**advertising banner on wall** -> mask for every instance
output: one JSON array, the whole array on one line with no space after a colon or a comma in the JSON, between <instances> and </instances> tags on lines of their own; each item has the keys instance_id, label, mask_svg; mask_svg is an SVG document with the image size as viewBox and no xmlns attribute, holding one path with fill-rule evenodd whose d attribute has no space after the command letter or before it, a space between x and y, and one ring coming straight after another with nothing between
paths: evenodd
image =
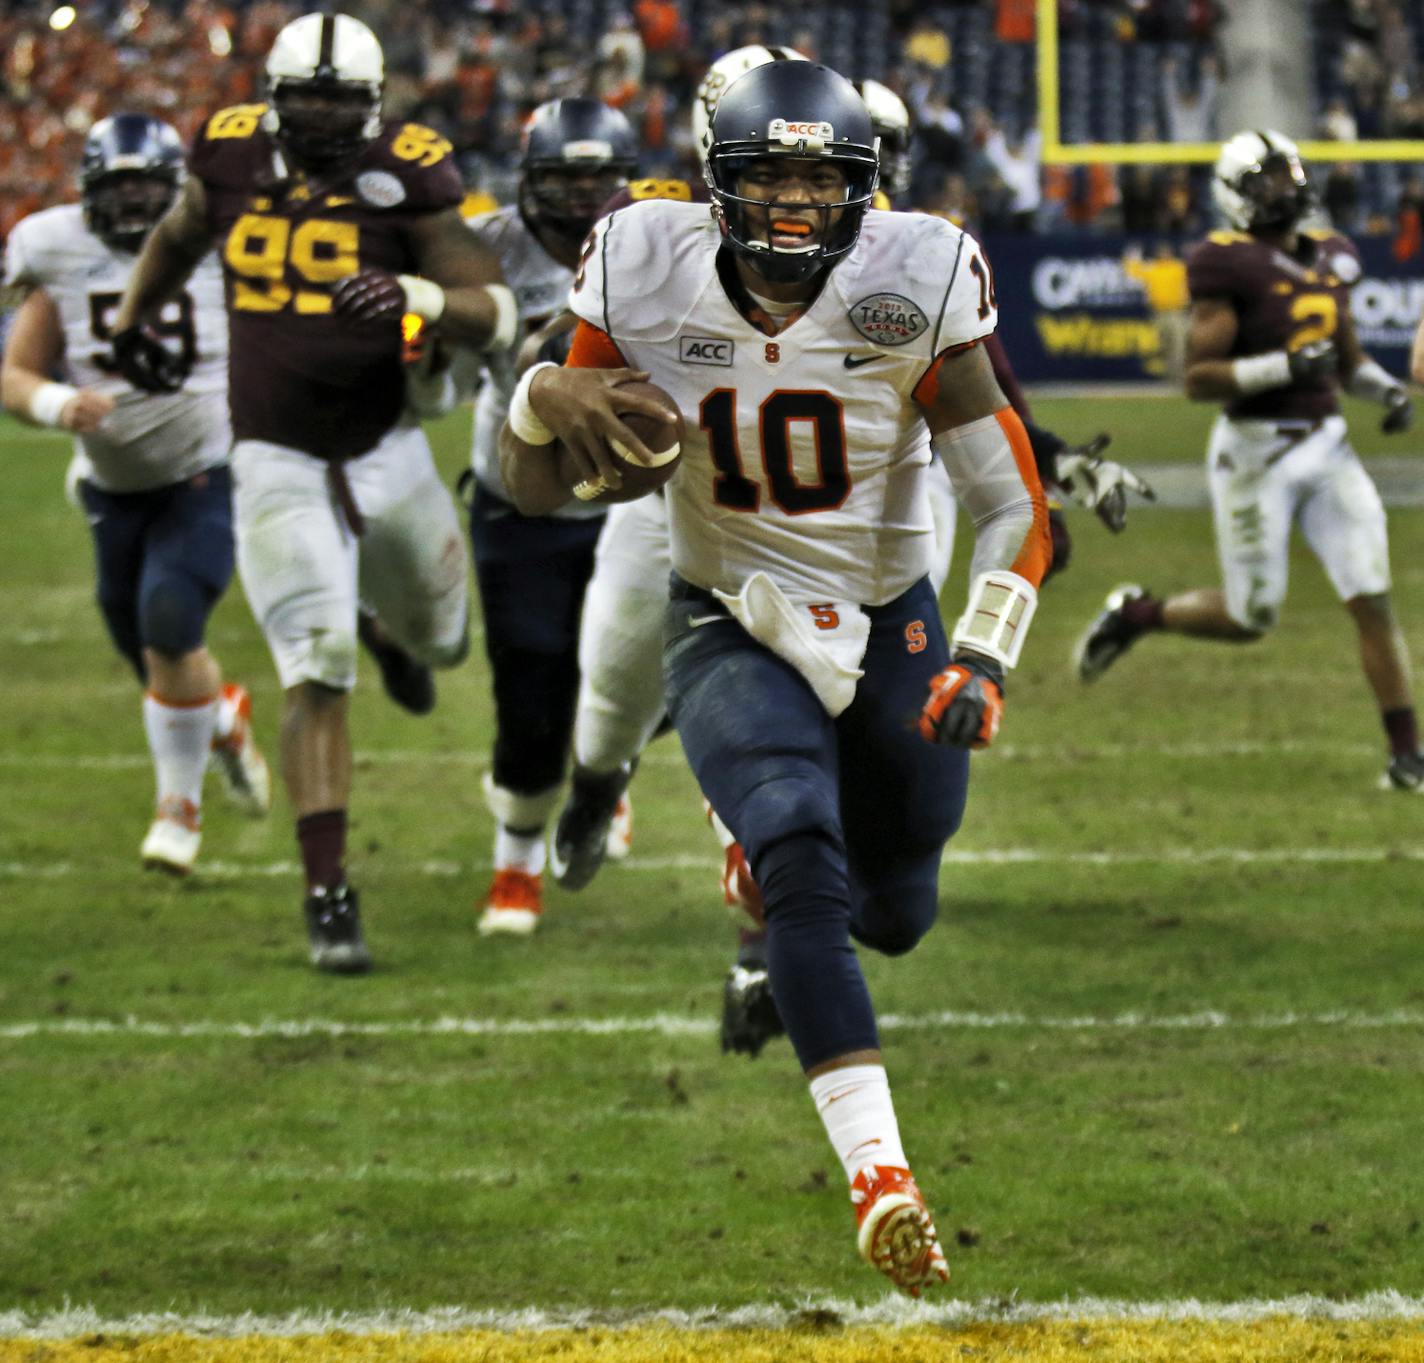
<instances>
[{"instance_id":1,"label":"advertising banner on wall","mask_svg":"<svg viewBox=\"0 0 1424 1363\"><path fill-rule=\"evenodd\" d=\"M994 268L1000 314L999 331L1016 372L1022 382L1126 382L1164 378L1161 333L1143 284L1128 273L1127 260L1133 251L1151 258L1157 245L1115 236L1015 234L986 235L983 243ZM1358 238L1365 274L1352 292L1352 312L1361 341L1387 370L1402 377L1406 374L1409 348L1424 305L1424 256L1398 260L1391 237Z\"/></svg>"}]
</instances>

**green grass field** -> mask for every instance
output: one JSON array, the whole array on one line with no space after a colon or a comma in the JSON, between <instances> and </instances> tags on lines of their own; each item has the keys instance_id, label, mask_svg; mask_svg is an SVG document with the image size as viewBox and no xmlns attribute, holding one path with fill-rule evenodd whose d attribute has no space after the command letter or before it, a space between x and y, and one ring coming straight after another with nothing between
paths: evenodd
<instances>
[{"instance_id":1,"label":"green grass field","mask_svg":"<svg viewBox=\"0 0 1424 1363\"><path fill-rule=\"evenodd\" d=\"M417 721L392 708L367 667L353 706L358 758L351 859L379 968L365 979L322 978L306 965L295 844L283 799L265 823L242 819L211 790L201 873L180 886L143 875L136 859L152 799L135 683L109 648L94 606L85 524L61 496L65 441L5 423L0 576L0 1310L39 1316L74 1302L116 1318L149 1311L253 1313L434 1307L647 1310L883 1299L886 1287L856 1259L844 1184L784 1041L753 1062L719 1055L713 1028L733 935L716 893L716 852L674 740L661 740L637 777L635 856L576 897L550 891L546 924L533 942L482 941L473 930L493 829L478 790L492 735L484 657L441 679L437 713ZM1047 589L995 750L977 758L969 814L943 871L940 925L910 958L867 960L906 1143L949 1246L956 1298L1040 1302L1090 1295L1139 1302L1424 1293L1424 953L1420 949L1424 801L1375 790L1385 751L1343 612L1302 548L1279 632L1249 650L1150 639L1091 691L1069 676L1070 645L1111 586L1130 579L1167 590L1216 580L1206 514L1137 509L1120 539L1076 512L1074 566ZM1107 427L1132 463L1197 460L1210 411L1153 399L1039 403L1040 418L1076 438ZM269 659L235 582L209 636L229 674L253 688L260 732L274 754L279 695ZM1392 514L1397 607L1416 657L1424 657L1424 510ZM465 459L465 422L438 431L441 464L453 475ZM1367 414L1354 424L1366 452L1378 449Z\"/></svg>"}]
</instances>

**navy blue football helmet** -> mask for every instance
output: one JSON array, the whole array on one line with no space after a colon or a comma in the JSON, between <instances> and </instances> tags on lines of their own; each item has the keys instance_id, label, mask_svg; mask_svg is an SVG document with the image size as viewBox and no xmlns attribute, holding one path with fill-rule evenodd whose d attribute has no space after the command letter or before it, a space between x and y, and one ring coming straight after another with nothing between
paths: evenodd
<instances>
[{"instance_id":1,"label":"navy blue football helmet","mask_svg":"<svg viewBox=\"0 0 1424 1363\"><path fill-rule=\"evenodd\" d=\"M711 120L706 175L727 245L770 282L806 281L853 249L878 181L878 143L866 105L849 81L827 67L809 62L786 61L763 64L734 81L723 95ZM781 157L830 162L844 177L844 196L833 204L808 204L804 199L781 201L743 194L740 180L754 165ZM779 210L795 217L812 212L819 216L819 230L806 232L804 245L775 242L771 216Z\"/></svg>"},{"instance_id":2,"label":"navy blue football helmet","mask_svg":"<svg viewBox=\"0 0 1424 1363\"><path fill-rule=\"evenodd\" d=\"M635 173L639 148L635 132L623 113L592 98L564 98L546 102L535 109L524 132L520 167L522 174L519 196L520 211L534 225L579 241L587 235L609 198Z\"/></svg>"},{"instance_id":3,"label":"navy blue football helmet","mask_svg":"<svg viewBox=\"0 0 1424 1363\"><path fill-rule=\"evenodd\" d=\"M114 248L134 253L173 201L184 175L184 154L180 135L171 125L146 115L126 112L113 115L94 124L85 140L78 179L86 225L96 236Z\"/></svg>"}]
</instances>

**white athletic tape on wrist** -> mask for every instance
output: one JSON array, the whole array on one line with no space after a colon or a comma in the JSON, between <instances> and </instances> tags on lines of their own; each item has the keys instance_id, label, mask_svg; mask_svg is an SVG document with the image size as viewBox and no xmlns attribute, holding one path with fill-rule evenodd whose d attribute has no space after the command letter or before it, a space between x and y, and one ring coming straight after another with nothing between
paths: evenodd
<instances>
[{"instance_id":1,"label":"white athletic tape on wrist","mask_svg":"<svg viewBox=\"0 0 1424 1363\"><path fill-rule=\"evenodd\" d=\"M994 570L979 574L972 585L965 610L955 626L951 641L955 648L963 647L990 657L1006 668L1012 668L1017 664L1037 603L1037 591L1031 583L1016 573L1006 570Z\"/></svg>"},{"instance_id":2,"label":"white athletic tape on wrist","mask_svg":"<svg viewBox=\"0 0 1424 1363\"><path fill-rule=\"evenodd\" d=\"M64 410L72 399L78 396L79 389L71 385L53 381L44 381L31 394L27 405L30 418L39 425L59 428Z\"/></svg>"},{"instance_id":3,"label":"white athletic tape on wrist","mask_svg":"<svg viewBox=\"0 0 1424 1363\"><path fill-rule=\"evenodd\" d=\"M628 462L644 467L653 468L662 466L677 458L680 453L680 442L676 442L667 450L662 452L650 451L648 459L641 458L615 438L607 442L614 453Z\"/></svg>"},{"instance_id":4,"label":"white athletic tape on wrist","mask_svg":"<svg viewBox=\"0 0 1424 1363\"><path fill-rule=\"evenodd\" d=\"M446 297L444 289L433 281L417 276L401 274L396 277L406 296L406 309L432 324L439 320L445 309Z\"/></svg>"},{"instance_id":5,"label":"white athletic tape on wrist","mask_svg":"<svg viewBox=\"0 0 1424 1363\"><path fill-rule=\"evenodd\" d=\"M1232 362L1231 369L1233 380L1240 394L1247 396L1289 385L1292 381L1289 357L1285 349L1264 354L1240 358Z\"/></svg>"},{"instance_id":6,"label":"white athletic tape on wrist","mask_svg":"<svg viewBox=\"0 0 1424 1363\"><path fill-rule=\"evenodd\" d=\"M536 375L543 369L560 367L550 362L546 361L531 366L520 379L511 397L507 421L511 431L521 440L530 445L545 446L554 443L556 436L535 413L530 402L530 390Z\"/></svg>"},{"instance_id":7,"label":"white athletic tape on wrist","mask_svg":"<svg viewBox=\"0 0 1424 1363\"><path fill-rule=\"evenodd\" d=\"M1393 393L1403 390L1403 385L1374 360L1366 357L1345 382L1344 388L1351 396L1387 405Z\"/></svg>"},{"instance_id":8,"label":"white athletic tape on wrist","mask_svg":"<svg viewBox=\"0 0 1424 1363\"><path fill-rule=\"evenodd\" d=\"M514 342L519 328L519 313L515 295L509 287L503 284L493 284L484 286L496 309L496 325L486 345L486 350L507 350Z\"/></svg>"}]
</instances>

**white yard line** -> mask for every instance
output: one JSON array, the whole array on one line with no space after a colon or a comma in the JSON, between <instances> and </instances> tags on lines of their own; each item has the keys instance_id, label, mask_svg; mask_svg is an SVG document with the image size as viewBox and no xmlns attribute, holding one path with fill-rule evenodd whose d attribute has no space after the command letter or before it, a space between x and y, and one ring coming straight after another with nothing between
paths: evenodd
<instances>
[{"instance_id":1,"label":"white yard line","mask_svg":"<svg viewBox=\"0 0 1424 1363\"><path fill-rule=\"evenodd\" d=\"M828 1315L849 1326L916 1326L1051 1322L1193 1322L1237 1325L1273 1319L1366 1322L1424 1319L1424 1298L1384 1290L1346 1301L1306 1295L1216 1303L1189 1299L1143 1302L1090 1298L1044 1303L956 1300L917 1302L893 1294L868 1307L832 1298L809 1298L790 1306L752 1306L729 1310L659 1310L636 1313L578 1310L475 1311L460 1307L363 1313L299 1312L283 1316L158 1313L115 1318L82 1307L44 1314L15 1311L0 1313L0 1338L60 1340L96 1335L145 1336L184 1334L214 1338L293 1338L341 1331L355 1335L391 1334L431 1335L479 1330L527 1331L664 1326L686 1330L787 1328L814 1312L822 1320Z\"/></svg>"},{"instance_id":2,"label":"white yard line","mask_svg":"<svg viewBox=\"0 0 1424 1363\"><path fill-rule=\"evenodd\" d=\"M153 1021L131 1016L118 1020L98 1018L56 1018L0 1025L0 1040L20 1041L43 1037L109 1038L136 1037L171 1040L216 1039L493 1036L500 1037L570 1035L599 1037L638 1034L672 1038L709 1036L718 1028L714 1019L660 1013L640 1016L521 1018L444 1017L432 1020L360 1021L327 1018L267 1019L256 1021ZM882 1014L877 1021L884 1030L1122 1032L1281 1031L1310 1028L1370 1031L1424 1027L1424 1010L1398 1009L1377 1013L1342 1010L1236 1015L1214 1010L1161 1016L1132 1012L1108 1016L1036 1016L1028 1014L941 1011L923 1014Z\"/></svg>"},{"instance_id":3,"label":"white yard line","mask_svg":"<svg viewBox=\"0 0 1424 1363\"><path fill-rule=\"evenodd\" d=\"M1131 743L1078 745L1068 740L1055 746L999 744L979 756L980 761L1081 763L1090 761L1148 757L1195 760L1275 758L1284 755L1327 757L1351 757L1381 753L1379 745L1364 743L1334 743L1287 739L1228 742ZM0 753L0 769L89 770L123 770L150 767L152 759L147 753L24 753L12 751ZM491 761L487 752L438 750L358 749L353 756L358 764L450 766L485 770ZM674 745L644 753L640 763L652 767L685 767L685 759Z\"/></svg>"},{"instance_id":4,"label":"white yard line","mask_svg":"<svg viewBox=\"0 0 1424 1363\"><path fill-rule=\"evenodd\" d=\"M1424 862L1423 844L1397 847L1281 848L1175 847L1156 850L1064 850L1037 848L951 849L944 854L943 866L995 867L1002 866L1074 866L1078 867L1235 865L1250 866L1365 865ZM83 863L0 861L0 881L48 881L129 873L134 868L130 860L87 861ZM216 859L200 862L194 876L196 882L256 880L297 876L301 865L295 860L252 862ZM448 879L485 874L493 869L489 860L432 859L420 862L381 861L382 874ZM610 873L658 874L673 871L712 871L721 869L721 860L709 854L677 854L665 856L629 856Z\"/></svg>"}]
</instances>

